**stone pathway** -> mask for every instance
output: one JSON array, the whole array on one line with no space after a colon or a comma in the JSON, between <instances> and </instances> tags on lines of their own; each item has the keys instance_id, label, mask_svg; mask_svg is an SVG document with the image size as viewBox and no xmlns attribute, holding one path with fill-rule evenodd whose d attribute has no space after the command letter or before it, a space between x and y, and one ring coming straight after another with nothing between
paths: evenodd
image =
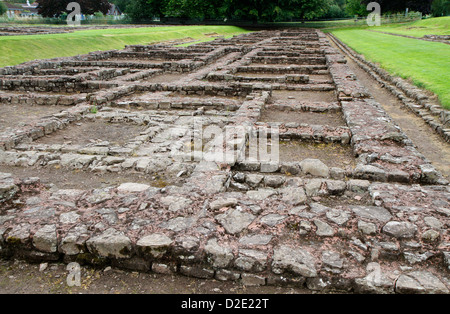
<instances>
[{"instance_id":1,"label":"stone pathway","mask_svg":"<svg viewBox=\"0 0 450 314\"><path fill-rule=\"evenodd\" d=\"M97 266L111 266L135 271L185 275L197 278L238 281L246 285L293 285L319 291L339 290L352 292L421 293L449 293L449 184L415 146L351 72L343 57L320 31L295 29L257 32L182 48L170 46L129 46L120 51L98 52L76 57L37 61L0 70L0 101L5 106L67 106L65 110L10 127L0 126L0 255L4 258L22 259L33 262L75 262ZM322 114L320 121L332 121L333 125L306 123L303 115ZM124 181L111 185L101 179L112 173ZM71 185L59 179L57 173L70 173ZM95 187L82 184L87 177L96 182ZM277 150L284 160L273 159ZM31 175L38 170L41 176Z\"/></svg>"}]
</instances>

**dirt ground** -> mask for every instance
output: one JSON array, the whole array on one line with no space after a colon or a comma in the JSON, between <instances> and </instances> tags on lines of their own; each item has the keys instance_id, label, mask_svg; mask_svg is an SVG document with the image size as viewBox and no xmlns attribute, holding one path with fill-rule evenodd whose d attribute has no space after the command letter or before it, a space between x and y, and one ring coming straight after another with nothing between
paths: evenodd
<instances>
[{"instance_id":1,"label":"dirt ground","mask_svg":"<svg viewBox=\"0 0 450 314\"><path fill-rule=\"evenodd\" d=\"M312 102L334 102L338 100L336 96L335 91L320 91L322 92L314 91L301 91L279 90L274 90L272 93L272 103L277 103L279 102L285 104L291 104L295 105L299 102L305 101Z\"/></svg>"},{"instance_id":2,"label":"dirt ground","mask_svg":"<svg viewBox=\"0 0 450 314\"><path fill-rule=\"evenodd\" d=\"M91 121L84 121L82 122L75 123L62 130L59 130L47 136L45 136L35 141L36 144L46 144L50 145L55 144L68 144L85 145L98 142L108 141L110 145L115 145L122 146L135 137L139 136L141 131L145 131L145 127L130 123L108 123L101 121L89 122Z\"/></svg>"},{"instance_id":3,"label":"dirt ground","mask_svg":"<svg viewBox=\"0 0 450 314\"><path fill-rule=\"evenodd\" d=\"M0 260L0 294L311 294L312 292L306 289L293 287L256 286L244 286L238 282L223 282L216 280L208 280L192 278L179 275L164 275L151 273L126 272L121 270L108 268L102 269L95 269L81 266L80 286L69 286L67 280L69 273L65 264L48 264L45 270L40 271L40 264L29 264L18 261L10 261Z\"/></svg>"},{"instance_id":4,"label":"dirt ground","mask_svg":"<svg viewBox=\"0 0 450 314\"><path fill-rule=\"evenodd\" d=\"M77 170L73 170L61 171L61 169L50 166L44 167L17 167L0 165L0 172L6 173L10 173L19 178L39 177L42 183L50 187L61 189L86 189L87 186L90 189L96 189L119 185L123 183L132 182L146 184L160 188L170 185L176 185L184 179L178 178L174 179L173 176L154 176L149 174L134 172L124 172L119 175L111 172L101 173L94 173L89 171Z\"/></svg>"},{"instance_id":5,"label":"dirt ground","mask_svg":"<svg viewBox=\"0 0 450 314\"><path fill-rule=\"evenodd\" d=\"M281 142L279 148L281 162L301 161L305 159L319 159L329 167L338 167L344 169L352 169L356 166L356 162L352 152L351 147L332 143L327 144L323 143L318 144L293 141L288 141L284 142Z\"/></svg>"},{"instance_id":6,"label":"dirt ground","mask_svg":"<svg viewBox=\"0 0 450 314\"><path fill-rule=\"evenodd\" d=\"M8 128L15 128L24 123L28 124L45 116L49 116L52 115L68 108L64 106L42 106L34 105L36 106L24 105L16 105L4 104L0 106L0 112L2 113L0 117L0 132L4 131Z\"/></svg>"},{"instance_id":7,"label":"dirt ground","mask_svg":"<svg viewBox=\"0 0 450 314\"><path fill-rule=\"evenodd\" d=\"M341 113L335 113L327 112L323 113L309 112L302 112L284 111L269 109L264 109L261 114L259 122L275 122L292 123L290 122L299 123L304 123L314 125L324 125L332 127L346 126L346 123L343 118Z\"/></svg>"}]
</instances>

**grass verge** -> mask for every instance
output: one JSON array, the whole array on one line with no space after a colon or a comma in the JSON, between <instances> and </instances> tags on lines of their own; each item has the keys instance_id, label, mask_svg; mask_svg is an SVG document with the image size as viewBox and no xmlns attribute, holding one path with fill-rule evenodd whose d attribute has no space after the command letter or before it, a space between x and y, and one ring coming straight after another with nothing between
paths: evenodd
<instances>
[{"instance_id":1,"label":"grass verge","mask_svg":"<svg viewBox=\"0 0 450 314\"><path fill-rule=\"evenodd\" d=\"M333 34L357 52L365 56L366 59L377 63L383 68L392 74L406 79L410 79L416 86L427 89L438 95L440 102L446 109L450 109L450 46L442 43L429 42L415 39L401 37L385 34L372 32L362 29L332 30Z\"/></svg>"},{"instance_id":2,"label":"grass verge","mask_svg":"<svg viewBox=\"0 0 450 314\"><path fill-rule=\"evenodd\" d=\"M212 33L229 37L251 31L242 28L233 26L172 26L170 27L156 27L113 29L106 29L79 31L73 33L65 34L34 35L16 36L6 36L0 37L0 67L16 65L30 60L71 56L88 53L94 51L103 50L122 49L126 45L147 44L185 38L189 37L195 40L202 41L214 39L207 35Z\"/></svg>"},{"instance_id":3,"label":"grass verge","mask_svg":"<svg viewBox=\"0 0 450 314\"><path fill-rule=\"evenodd\" d=\"M429 19L416 21L417 22L402 24L396 24L387 26L383 26L374 28L374 30L409 36L418 37L422 37L425 35L450 35L450 16L446 17L432 18Z\"/></svg>"}]
</instances>

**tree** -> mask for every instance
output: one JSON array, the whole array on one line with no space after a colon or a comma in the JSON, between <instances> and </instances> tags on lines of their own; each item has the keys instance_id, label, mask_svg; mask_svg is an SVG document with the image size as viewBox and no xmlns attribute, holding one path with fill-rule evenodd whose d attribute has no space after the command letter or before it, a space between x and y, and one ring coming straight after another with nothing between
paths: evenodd
<instances>
[{"instance_id":1,"label":"tree","mask_svg":"<svg viewBox=\"0 0 450 314\"><path fill-rule=\"evenodd\" d=\"M446 16L450 14L450 1L448 0L434 0L431 7L431 13L436 17L442 16Z\"/></svg>"},{"instance_id":2,"label":"tree","mask_svg":"<svg viewBox=\"0 0 450 314\"><path fill-rule=\"evenodd\" d=\"M38 13L44 17L60 17L64 12L67 13L66 6L74 0L37 0L38 6ZM81 9L81 13L87 15L93 14L97 12L107 13L110 7L110 3L106 0L76 0L80 5Z\"/></svg>"},{"instance_id":3,"label":"tree","mask_svg":"<svg viewBox=\"0 0 450 314\"><path fill-rule=\"evenodd\" d=\"M367 16L369 12L368 13L366 5L361 4L361 0L347 0L346 2L346 6L345 10L347 13L348 14L352 16Z\"/></svg>"},{"instance_id":4,"label":"tree","mask_svg":"<svg viewBox=\"0 0 450 314\"><path fill-rule=\"evenodd\" d=\"M131 4L131 2L135 2L131 0L110 0L109 2L116 5L121 11L125 13L127 10L127 6Z\"/></svg>"},{"instance_id":5,"label":"tree","mask_svg":"<svg viewBox=\"0 0 450 314\"><path fill-rule=\"evenodd\" d=\"M149 20L155 17L159 17L162 21L165 15L165 10L168 0L134 0L129 2L129 4L125 7L124 12L130 16L133 21L137 22L142 21Z\"/></svg>"},{"instance_id":6,"label":"tree","mask_svg":"<svg viewBox=\"0 0 450 314\"><path fill-rule=\"evenodd\" d=\"M6 13L7 12L7 8L5 4L2 2L0 2L0 16Z\"/></svg>"},{"instance_id":7,"label":"tree","mask_svg":"<svg viewBox=\"0 0 450 314\"><path fill-rule=\"evenodd\" d=\"M255 22L262 21L277 21L288 20L293 18L306 19L310 19L322 16L327 12L329 5L329 1L317 0L277 0L273 1L269 0L229 0L225 2L228 7L226 10L233 17L251 20Z\"/></svg>"},{"instance_id":8,"label":"tree","mask_svg":"<svg viewBox=\"0 0 450 314\"><path fill-rule=\"evenodd\" d=\"M168 0L165 9L165 14L173 17L190 18L200 19L211 18L216 18L221 17L219 13L219 8L221 5L221 1L215 0L206 1L204 0Z\"/></svg>"},{"instance_id":9,"label":"tree","mask_svg":"<svg viewBox=\"0 0 450 314\"><path fill-rule=\"evenodd\" d=\"M410 11L416 11L424 13L422 14L427 14L431 13L431 5L433 0L377 0L381 7L382 13L394 13L405 12L407 8ZM365 5L375 0L363 0L362 3Z\"/></svg>"},{"instance_id":10,"label":"tree","mask_svg":"<svg viewBox=\"0 0 450 314\"><path fill-rule=\"evenodd\" d=\"M340 18L347 17L348 15L345 10L345 5L346 1L344 0L329 0L329 5L328 9L322 17L325 18Z\"/></svg>"}]
</instances>

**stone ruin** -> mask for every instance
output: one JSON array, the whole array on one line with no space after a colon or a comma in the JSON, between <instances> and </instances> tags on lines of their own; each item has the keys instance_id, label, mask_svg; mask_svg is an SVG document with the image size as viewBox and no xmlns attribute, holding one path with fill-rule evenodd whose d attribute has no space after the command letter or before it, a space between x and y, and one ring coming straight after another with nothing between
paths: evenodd
<instances>
[{"instance_id":1,"label":"stone ruin","mask_svg":"<svg viewBox=\"0 0 450 314\"><path fill-rule=\"evenodd\" d=\"M421 153L349 70L345 59L322 32L315 30L287 29L257 32L184 47L171 45L129 46L122 50L96 52L81 56L37 61L0 69L0 256L36 262L73 262L101 267L108 265L141 272L174 273L200 278L240 281L246 285L294 285L320 291L449 293L450 243L449 233L450 195L449 184ZM280 150L276 161L249 155L249 143L253 141ZM222 131L226 136L204 136L198 144L191 138L209 127Z\"/></svg>"}]
</instances>

